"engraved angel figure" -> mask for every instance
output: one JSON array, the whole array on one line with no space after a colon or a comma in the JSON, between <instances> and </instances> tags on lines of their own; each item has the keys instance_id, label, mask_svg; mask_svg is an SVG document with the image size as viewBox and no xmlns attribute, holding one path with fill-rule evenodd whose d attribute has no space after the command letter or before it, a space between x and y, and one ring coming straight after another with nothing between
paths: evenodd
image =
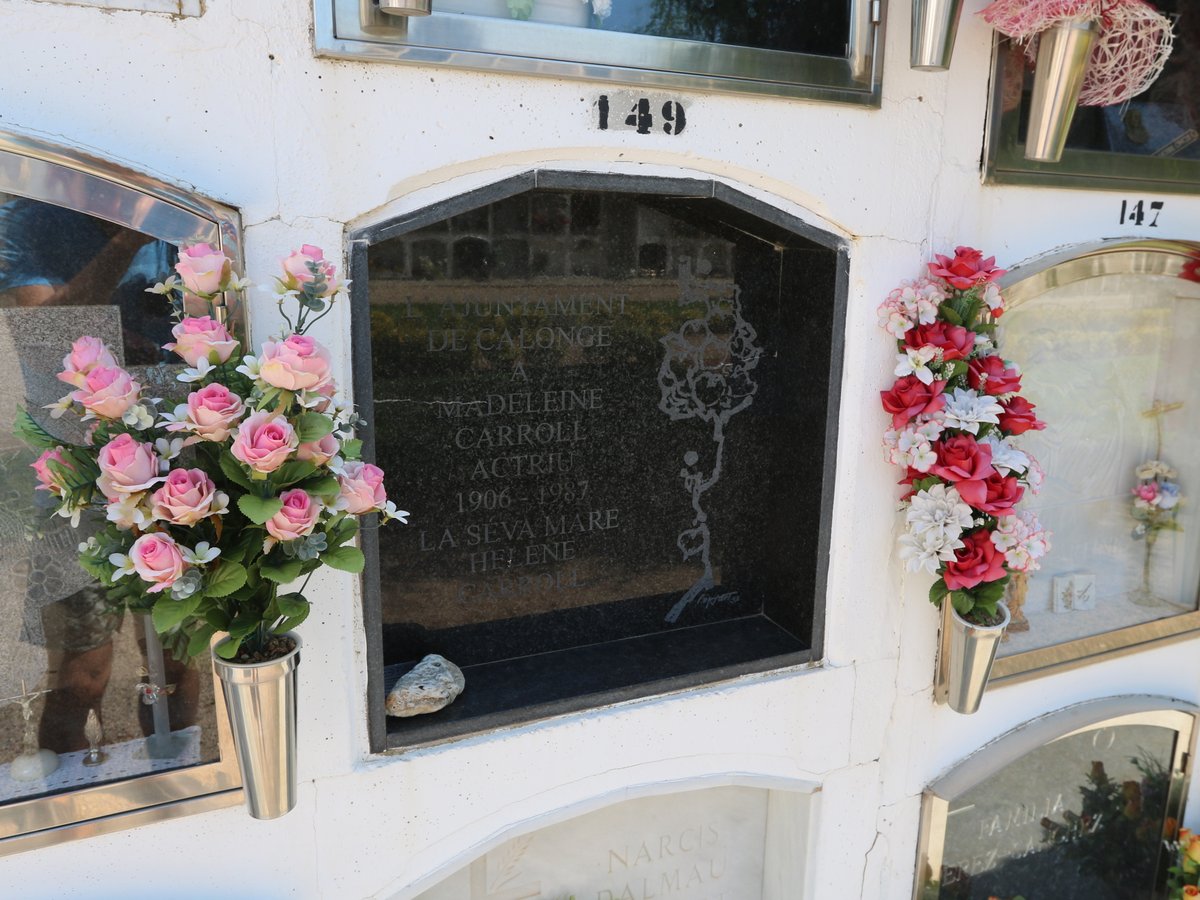
<instances>
[{"instance_id":1,"label":"engraved angel figure","mask_svg":"<svg viewBox=\"0 0 1200 900\"><path fill-rule=\"evenodd\" d=\"M706 476L701 465L701 453L688 449L680 476L695 513L691 526L680 533L676 541L685 561L698 556L704 569L700 577L669 611L665 621L673 623L691 603L714 585L708 515L702 505L703 494L715 485L721 476L726 427L733 416L751 405L757 386L751 375L763 352L755 345L756 331L742 316L741 288L726 281L697 280L693 275L690 260L684 258L679 268L681 306L705 305L705 316L685 322L678 330L661 339L665 352L658 377L661 392L659 408L674 421L697 419L710 424L715 451L712 466Z\"/></svg>"}]
</instances>

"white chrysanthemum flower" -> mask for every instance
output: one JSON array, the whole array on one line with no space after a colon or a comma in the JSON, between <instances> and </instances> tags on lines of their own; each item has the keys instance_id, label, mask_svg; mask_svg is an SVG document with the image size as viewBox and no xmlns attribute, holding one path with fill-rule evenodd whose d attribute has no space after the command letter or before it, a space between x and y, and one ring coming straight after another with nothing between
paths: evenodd
<instances>
[{"instance_id":1,"label":"white chrysanthemum flower","mask_svg":"<svg viewBox=\"0 0 1200 900\"><path fill-rule=\"evenodd\" d=\"M1003 439L994 435L988 435L978 440L979 445L987 445L992 451L992 466L1003 475L1024 473L1030 466L1029 456L1012 445L1007 439Z\"/></svg>"},{"instance_id":2,"label":"white chrysanthemum flower","mask_svg":"<svg viewBox=\"0 0 1200 900\"><path fill-rule=\"evenodd\" d=\"M955 559L954 551L965 546L961 540L949 540L933 532L927 532L922 535L917 535L910 533L900 536L900 558L905 561L909 571L915 572L924 570L931 575L936 575L941 563Z\"/></svg>"},{"instance_id":3,"label":"white chrysanthemum flower","mask_svg":"<svg viewBox=\"0 0 1200 900\"><path fill-rule=\"evenodd\" d=\"M967 389L957 388L949 395L942 395L946 397L943 410L946 427L956 428L977 435L982 423L999 424L999 415L1003 413L1003 408L995 398Z\"/></svg>"},{"instance_id":4,"label":"white chrysanthemum flower","mask_svg":"<svg viewBox=\"0 0 1200 900\"><path fill-rule=\"evenodd\" d=\"M971 508L953 487L939 483L919 492L911 498L909 508L906 514L906 521L912 534L920 537L932 533L950 541L957 540L963 530L972 527Z\"/></svg>"}]
</instances>

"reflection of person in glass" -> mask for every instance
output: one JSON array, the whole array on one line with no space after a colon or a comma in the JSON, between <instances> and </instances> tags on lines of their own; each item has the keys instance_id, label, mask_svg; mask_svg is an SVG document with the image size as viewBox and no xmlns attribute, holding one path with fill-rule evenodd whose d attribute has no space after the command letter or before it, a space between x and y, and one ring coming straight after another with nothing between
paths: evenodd
<instances>
[{"instance_id":1,"label":"reflection of person in glass","mask_svg":"<svg viewBox=\"0 0 1200 900\"><path fill-rule=\"evenodd\" d=\"M68 312L70 307L117 307L125 360L130 365L154 364L167 358L160 346L170 339L170 309L161 297L144 292L171 272L172 246L153 237L74 210L22 198L0 205L0 308L64 308L61 330L54 321L45 334L23 333L19 318L10 321L12 353L0 355L0 372L8 386L3 411L5 431L19 402L34 412L59 396L41 396L47 390L63 394L40 370L60 360L79 317ZM113 672L113 636L121 624L121 613L110 606L104 590L91 582L76 561L75 547L80 537L36 495L24 450L5 452L0 475L4 495L24 498L21 527L33 532L3 542L0 581L7 595L0 602L13 603L13 594L24 592L25 616L21 640L46 646L52 691L47 697L40 728L40 745L61 753L87 748L84 728L90 708L100 709ZM168 680L179 686L171 702L174 728L194 722L198 674L168 660ZM67 439L80 440L82 433L69 434L65 420L42 423ZM150 715L138 705L143 733L149 733ZM120 705L136 703L133 683ZM17 636L0 635L5 643Z\"/></svg>"}]
</instances>

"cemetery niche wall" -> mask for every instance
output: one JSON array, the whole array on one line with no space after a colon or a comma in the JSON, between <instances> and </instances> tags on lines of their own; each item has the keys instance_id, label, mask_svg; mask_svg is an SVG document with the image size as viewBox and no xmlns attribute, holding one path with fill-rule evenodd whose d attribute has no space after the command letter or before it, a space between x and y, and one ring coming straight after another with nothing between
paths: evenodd
<instances>
[{"instance_id":1,"label":"cemetery niche wall","mask_svg":"<svg viewBox=\"0 0 1200 900\"><path fill-rule=\"evenodd\" d=\"M375 746L400 746L814 659L819 655L846 265L835 238L712 182L643 180L537 173L503 183L359 236L355 261L356 393L370 420L366 453L397 479L387 487L412 513L409 527L368 536L367 621L372 640ZM384 741L381 692L427 653L439 653L464 669L467 689L453 704L431 715L389 719Z\"/></svg>"},{"instance_id":2,"label":"cemetery niche wall","mask_svg":"<svg viewBox=\"0 0 1200 900\"><path fill-rule=\"evenodd\" d=\"M1200 509L1190 499L1200 481L1200 403L1196 403L1199 376L1190 361L1200 335L1200 245L1182 242L1127 241L1071 250L1010 273L1005 292L1010 306L1000 323L1005 348L1021 361L1026 382L1039 384L1039 415L1056 427L1021 435L1021 449L1033 454L1047 474L1039 494L1025 499L1053 535L1053 552L1038 573L1013 580L1008 599L1013 618L993 671L993 679L1027 674L1190 632L1200 626L1200 562L1195 551L1200 534Z\"/></svg>"}]
</instances>

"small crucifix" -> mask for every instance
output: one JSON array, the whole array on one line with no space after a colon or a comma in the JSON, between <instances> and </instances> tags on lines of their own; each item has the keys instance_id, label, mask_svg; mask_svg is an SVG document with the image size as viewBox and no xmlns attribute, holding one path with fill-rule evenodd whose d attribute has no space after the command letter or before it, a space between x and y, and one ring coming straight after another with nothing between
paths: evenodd
<instances>
[{"instance_id":1,"label":"small crucifix","mask_svg":"<svg viewBox=\"0 0 1200 900\"><path fill-rule=\"evenodd\" d=\"M1163 418L1166 413L1180 409L1185 405L1181 402L1166 404L1156 399L1150 409L1143 412L1142 416L1154 419L1156 430L1156 443L1155 460L1161 459L1163 444Z\"/></svg>"}]
</instances>

